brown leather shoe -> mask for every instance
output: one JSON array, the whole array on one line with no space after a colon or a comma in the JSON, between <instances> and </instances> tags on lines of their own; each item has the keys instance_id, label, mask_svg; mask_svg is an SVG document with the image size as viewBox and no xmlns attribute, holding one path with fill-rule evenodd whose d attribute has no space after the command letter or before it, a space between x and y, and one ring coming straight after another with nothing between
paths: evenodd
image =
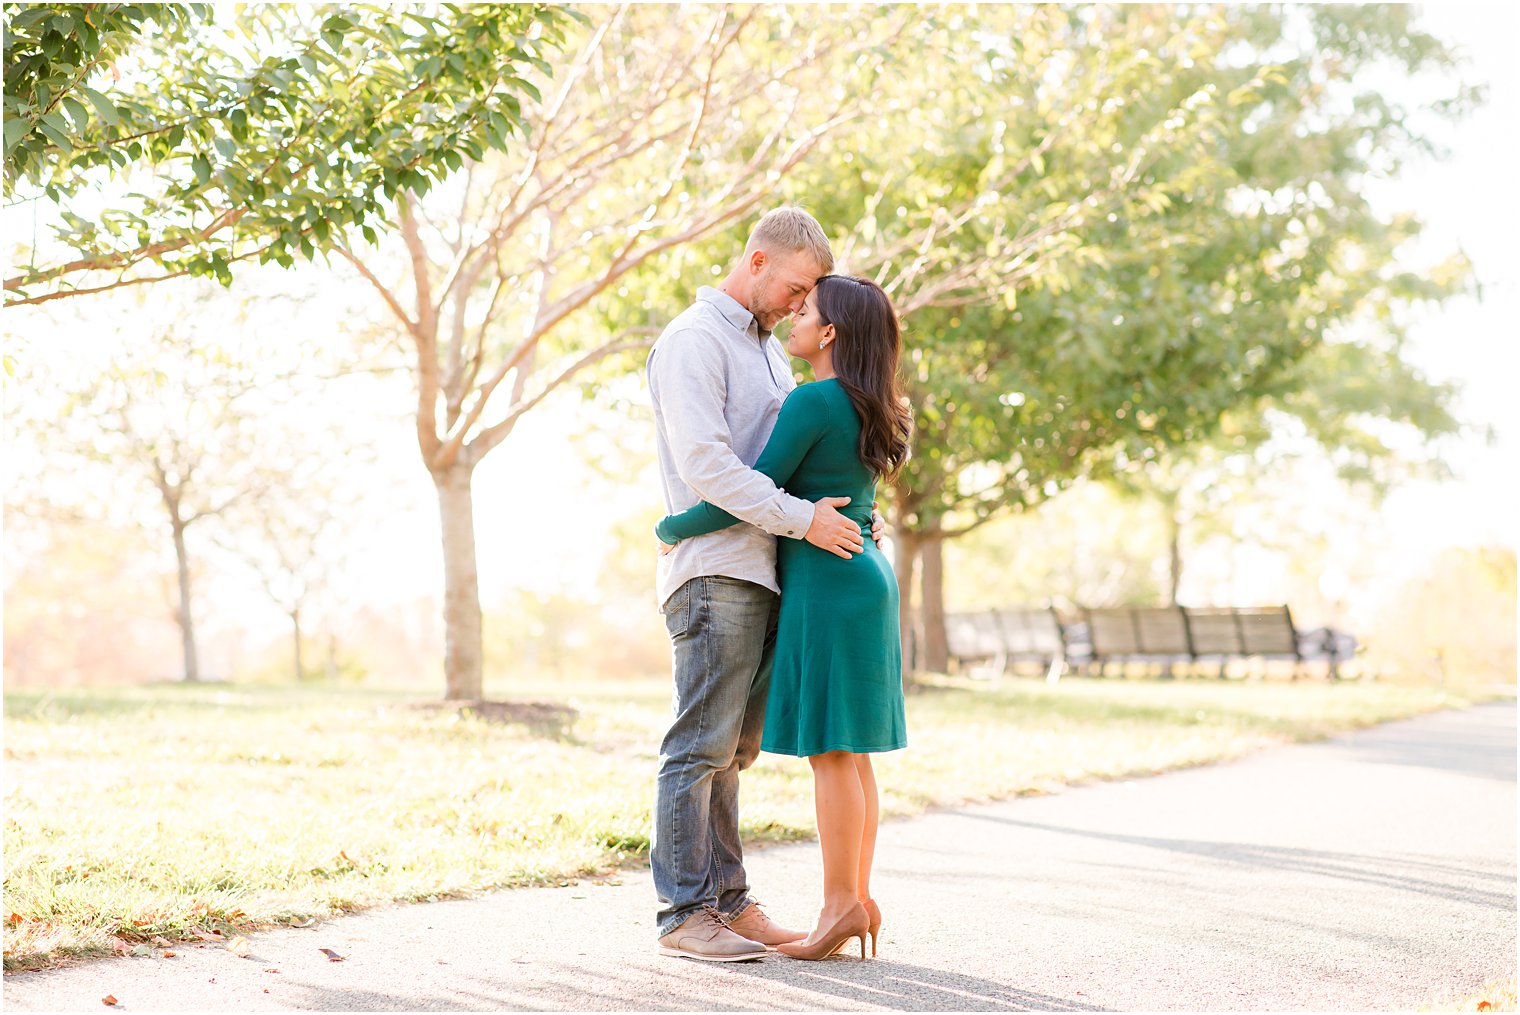
<instances>
[{"instance_id":1,"label":"brown leather shoe","mask_svg":"<svg viewBox=\"0 0 1520 1015\"><path fill-rule=\"evenodd\" d=\"M677 928L659 939L659 951L663 955L713 961L743 961L761 958L767 954L766 946L745 938L727 928L713 909L702 909L695 913Z\"/></svg>"},{"instance_id":2,"label":"brown leather shoe","mask_svg":"<svg viewBox=\"0 0 1520 1015\"><path fill-rule=\"evenodd\" d=\"M768 946L802 940L807 936L805 932L788 930L777 925L765 914L758 903L752 903L736 917L728 921L728 925L731 930L748 940Z\"/></svg>"}]
</instances>

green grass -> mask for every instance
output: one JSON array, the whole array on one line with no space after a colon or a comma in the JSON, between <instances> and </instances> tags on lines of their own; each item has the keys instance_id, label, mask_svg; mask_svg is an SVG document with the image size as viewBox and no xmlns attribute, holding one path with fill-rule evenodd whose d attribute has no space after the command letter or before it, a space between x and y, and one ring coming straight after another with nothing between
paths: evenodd
<instances>
[{"instance_id":1,"label":"green grass","mask_svg":"<svg viewBox=\"0 0 1520 1015\"><path fill-rule=\"evenodd\" d=\"M666 682L515 685L510 697L565 706L491 719L418 705L416 692L256 686L168 686L8 693L5 720L5 967L33 968L72 956L102 954L138 942L241 931L398 900L435 899L498 887L560 883L646 862L654 773L670 700ZM907 816L932 806L1042 792L1083 780L1149 773L1236 756L1267 746L1482 699L1481 693L1372 684L1066 681L1057 686L1012 679L995 688L944 679L909 697L910 750L879 759L884 816ZM813 835L811 781L805 761L764 756L744 780L743 810L747 842L786 841Z\"/></svg>"}]
</instances>

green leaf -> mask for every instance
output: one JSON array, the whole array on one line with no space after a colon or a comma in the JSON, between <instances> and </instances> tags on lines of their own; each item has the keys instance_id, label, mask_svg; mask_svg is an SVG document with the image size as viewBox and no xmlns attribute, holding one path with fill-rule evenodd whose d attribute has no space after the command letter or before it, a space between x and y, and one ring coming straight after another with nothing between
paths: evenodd
<instances>
[{"instance_id":1,"label":"green leaf","mask_svg":"<svg viewBox=\"0 0 1520 1015\"><path fill-rule=\"evenodd\" d=\"M73 145L71 140L65 132L58 129L45 117L44 120L38 122L37 126L38 130L58 147L67 153L73 151Z\"/></svg>"},{"instance_id":2,"label":"green leaf","mask_svg":"<svg viewBox=\"0 0 1520 1015\"><path fill-rule=\"evenodd\" d=\"M79 90L94 107L101 120L109 126L117 126L120 121L116 107L100 92L85 86L80 86Z\"/></svg>"},{"instance_id":3,"label":"green leaf","mask_svg":"<svg viewBox=\"0 0 1520 1015\"><path fill-rule=\"evenodd\" d=\"M61 101L73 120L76 131L83 131L89 123L89 113L87 107L72 96L68 96Z\"/></svg>"},{"instance_id":4,"label":"green leaf","mask_svg":"<svg viewBox=\"0 0 1520 1015\"><path fill-rule=\"evenodd\" d=\"M26 120L15 117L8 117L4 125L4 148L8 157L12 149L30 130L31 126Z\"/></svg>"},{"instance_id":5,"label":"green leaf","mask_svg":"<svg viewBox=\"0 0 1520 1015\"><path fill-rule=\"evenodd\" d=\"M209 161L204 155L196 154L191 161L192 168L195 174L198 186L206 184L211 179L211 166Z\"/></svg>"}]
</instances>

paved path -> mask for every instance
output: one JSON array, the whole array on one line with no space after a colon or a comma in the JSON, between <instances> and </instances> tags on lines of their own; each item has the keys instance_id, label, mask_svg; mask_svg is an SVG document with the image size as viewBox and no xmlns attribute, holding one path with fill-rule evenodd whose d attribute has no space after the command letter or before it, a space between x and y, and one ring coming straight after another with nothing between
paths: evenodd
<instances>
[{"instance_id":1,"label":"paved path","mask_svg":"<svg viewBox=\"0 0 1520 1015\"><path fill-rule=\"evenodd\" d=\"M1044 1010L1403 1009L1450 1000L1516 968L1516 710L1504 703L1396 723L1314 745L1277 749L1229 764L930 815L884 827L876 893L886 916L880 960L803 963L780 958L721 965L658 957L651 938L653 894L647 872L627 874L619 886L504 891L477 899L379 910L302 929L256 935L248 959L214 948L183 950L179 958L121 958L5 978L5 1008L102 1012L101 997L114 994L124 1010ZM753 877L775 916L805 924L817 901L817 846L809 843L754 852ZM322 946L348 957L339 964L323 958Z\"/></svg>"}]
</instances>

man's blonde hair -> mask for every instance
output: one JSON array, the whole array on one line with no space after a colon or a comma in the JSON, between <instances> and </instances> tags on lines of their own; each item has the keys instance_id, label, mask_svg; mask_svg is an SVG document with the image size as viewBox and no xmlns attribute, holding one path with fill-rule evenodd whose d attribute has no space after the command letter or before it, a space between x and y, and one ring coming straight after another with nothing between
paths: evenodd
<instances>
[{"instance_id":1,"label":"man's blonde hair","mask_svg":"<svg viewBox=\"0 0 1520 1015\"><path fill-rule=\"evenodd\" d=\"M794 206L782 206L767 212L759 221L750 234L745 250L746 257L760 249L769 253L790 252L807 252L825 275L833 272L834 260L829 242L822 228L815 218L802 208Z\"/></svg>"}]
</instances>

